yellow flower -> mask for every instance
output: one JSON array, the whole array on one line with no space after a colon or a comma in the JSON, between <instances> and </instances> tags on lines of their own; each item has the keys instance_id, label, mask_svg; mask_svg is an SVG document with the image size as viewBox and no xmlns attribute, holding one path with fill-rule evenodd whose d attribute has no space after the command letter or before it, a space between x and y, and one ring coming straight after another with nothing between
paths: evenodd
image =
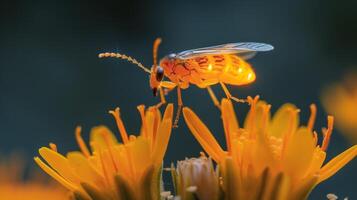
<instances>
[{"instance_id":1,"label":"yellow flower","mask_svg":"<svg viewBox=\"0 0 357 200\"><path fill-rule=\"evenodd\" d=\"M169 104L166 108L163 118L161 120L161 114L157 107L151 107L145 111L144 106L137 106L142 119L142 123L140 136L128 135L120 116L119 107L114 111L110 111L116 121L123 143L119 143L114 135L108 128L101 126L93 128L90 134L90 142L91 152L87 147L82 138L80 132L80 127L76 131L76 139L82 152L69 152L65 157L57 152L57 148L52 144L52 148L43 147L39 149L39 153L47 163L43 162L39 157L35 157L36 163L46 172L68 189L73 192L73 199L79 200L83 199L102 200L124 200L158 199L160 191L161 168L171 132L173 105Z\"/></svg>"},{"instance_id":2,"label":"yellow flower","mask_svg":"<svg viewBox=\"0 0 357 200\"><path fill-rule=\"evenodd\" d=\"M0 164L0 199L9 200L39 200L51 198L51 200L61 200L68 199L69 195L65 190L57 184L46 180L38 174L34 173L31 173L31 178L25 181L23 179L23 175L25 166L23 161L20 157L16 156L10 156L11 160L1 161Z\"/></svg>"},{"instance_id":3,"label":"yellow flower","mask_svg":"<svg viewBox=\"0 0 357 200\"><path fill-rule=\"evenodd\" d=\"M335 116L337 128L341 131L341 133L347 136L353 143L357 143L357 73L352 73L347 75L344 82L340 83L336 83L330 86L323 91L322 96L322 102L327 112Z\"/></svg>"},{"instance_id":4,"label":"yellow flower","mask_svg":"<svg viewBox=\"0 0 357 200\"><path fill-rule=\"evenodd\" d=\"M356 145L347 150L323 166L329 141L333 126L333 118L328 116L328 128L324 130L322 144L318 145L317 133L313 129L314 122L316 115L316 107L311 104L311 116L307 126L299 126L299 110L293 104L284 104L271 119L270 114L270 105L262 101L258 101L258 97L253 99L249 97L248 100L251 106L242 128L239 125L231 102L223 98L221 108L223 125L225 134L227 150L223 150L209 130L194 112L186 107L183 111L185 120L192 133L204 149L220 166L222 179L222 186L227 200L250 199L288 199L295 200L306 199L311 190L318 184L333 175L357 155L357 149Z\"/></svg>"}]
</instances>

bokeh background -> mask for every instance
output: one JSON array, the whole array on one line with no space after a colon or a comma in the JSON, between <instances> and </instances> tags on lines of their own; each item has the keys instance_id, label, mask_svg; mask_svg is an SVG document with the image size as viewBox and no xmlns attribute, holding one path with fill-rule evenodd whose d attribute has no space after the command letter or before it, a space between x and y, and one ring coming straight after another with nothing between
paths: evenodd
<instances>
[{"instance_id":1,"label":"bokeh background","mask_svg":"<svg viewBox=\"0 0 357 200\"><path fill-rule=\"evenodd\" d=\"M152 41L159 36L164 39L159 51L160 56L188 49L232 42L251 41L271 43L276 47L274 51L261 54L251 61L257 73L257 81L249 86L231 88L233 94L240 97L258 94L273 105L273 111L286 102L292 102L302 109L301 116L303 122L307 122L309 113L309 104L313 102L317 104L319 109L316 127L326 126L326 117L319 100L321 89L333 81L340 80L343 74L350 69L357 69L357 1L353 0L340 1L334 0L320 1L297 0L283 1L240 0L222 1L185 1L181 0L165 1L154 0L150 1L130 0L103 1L41 0L36 1L16 0L1 0L0 5L0 151L4 155L15 150L23 152L29 160L36 154L38 148L51 142L55 142L61 152L77 149L74 138L74 127L82 124L85 137L92 126L105 124L115 130L113 121L106 111L120 105L129 132L138 133L140 120L135 106L141 104L151 105L158 102L159 98L153 98L148 83L148 75L135 66L123 61L110 59L102 60L97 58L97 54L104 51L117 51L131 55L150 67L152 63ZM336 175L316 188L309 199L325 199L326 194L332 192L342 197L347 196L351 199L357 198L357 192L354 184L357 177L357 162L353 161ZM214 132L219 141L223 144L223 134L218 110L213 105L206 91L193 86L183 92L184 103L188 106L193 107ZM191 135L182 120L179 128L173 131L165 162L167 164L176 160L198 155L201 150L198 144ZM328 160L352 145L335 130L328 152ZM247 110L247 105L235 105L242 118ZM175 102L176 94L174 92L167 97L170 102ZM219 96L224 95L219 87L213 87Z\"/></svg>"}]
</instances>

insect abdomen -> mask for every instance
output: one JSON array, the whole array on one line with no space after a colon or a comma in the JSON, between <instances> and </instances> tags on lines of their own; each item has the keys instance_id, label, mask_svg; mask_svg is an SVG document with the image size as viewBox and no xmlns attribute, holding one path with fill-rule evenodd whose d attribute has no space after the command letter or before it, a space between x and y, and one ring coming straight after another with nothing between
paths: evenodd
<instances>
[{"instance_id":1,"label":"insect abdomen","mask_svg":"<svg viewBox=\"0 0 357 200\"><path fill-rule=\"evenodd\" d=\"M206 56L195 58L195 62L197 63L200 73L201 78L215 80L234 85L241 85L246 84L252 82L255 78L255 74L253 70L249 64L241 58L236 55L228 54L223 55L218 55Z\"/></svg>"},{"instance_id":2,"label":"insect abdomen","mask_svg":"<svg viewBox=\"0 0 357 200\"><path fill-rule=\"evenodd\" d=\"M200 87L204 87L208 85L212 85L217 83L221 81L228 84L235 85L241 85L246 84L251 82L255 79L255 75L249 64L242 59L235 55L228 55L213 55L197 57L192 59L184 60L176 60L175 64L168 71L168 77L174 82L178 82L186 85L189 83L194 84Z\"/></svg>"}]
</instances>

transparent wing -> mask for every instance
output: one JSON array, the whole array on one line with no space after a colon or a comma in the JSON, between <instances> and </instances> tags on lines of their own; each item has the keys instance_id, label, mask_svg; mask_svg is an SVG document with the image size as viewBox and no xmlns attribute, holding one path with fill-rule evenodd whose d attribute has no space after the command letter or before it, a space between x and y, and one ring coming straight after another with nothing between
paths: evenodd
<instances>
[{"instance_id":1,"label":"transparent wing","mask_svg":"<svg viewBox=\"0 0 357 200\"><path fill-rule=\"evenodd\" d=\"M225 54L237 54L244 59L249 59L253 57L257 52L269 51L274 49L273 45L263 43L247 42L243 42L241 43L232 43L214 46L208 47L189 50L184 51L177 54L176 57L180 59L187 59L195 57L208 55Z\"/></svg>"}]
</instances>

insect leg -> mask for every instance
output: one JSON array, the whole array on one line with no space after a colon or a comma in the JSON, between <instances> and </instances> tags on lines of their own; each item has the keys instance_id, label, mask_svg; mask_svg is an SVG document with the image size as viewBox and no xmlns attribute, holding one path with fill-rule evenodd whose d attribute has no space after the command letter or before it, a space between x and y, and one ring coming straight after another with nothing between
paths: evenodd
<instances>
[{"instance_id":1,"label":"insect leg","mask_svg":"<svg viewBox=\"0 0 357 200\"><path fill-rule=\"evenodd\" d=\"M176 86L176 84L172 82L168 81L162 81L160 84L159 90L160 98L160 103L157 104L156 107L159 108L164 104L166 104L166 100L165 96L169 90L170 91L173 90Z\"/></svg>"},{"instance_id":2,"label":"insect leg","mask_svg":"<svg viewBox=\"0 0 357 200\"><path fill-rule=\"evenodd\" d=\"M178 128L178 124L182 109L183 105L181 90L180 85L179 87L178 85L177 90L178 106L176 116L174 121L173 128Z\"/></svg>"},{"instance_id":3,"label":"insect leg","mask_svg":"<svg viewBox=\"0 0 357 200\"><path fill-rule=\"evenodd\" d=\"M172 90L177 86L177 84L169 81L162 81L160 84L161 87L165 88L164 93L165 95Z\"/></svg>"},{"instance_id":4,"label":"insect leg","mask_svg":"<svg viewBox=\"0 0 357 200\"><path fill-rule=\"evenodd\" d=\"M215 106L218 107L219 110L221 110L221 107L219 102L215 94L214 93L214 92L210 86L208 86L206 87L209 94Z\"/></svg>"},{"instance_id":5,"label":"insect leg","mask_svg":"<svg viewBox=\"0 0 357 200\"><path fill-rule=\"evenodd\" d=\"M160 98L160 102L155 106L158 108L159 108L163 105L167 103L166 100L164 92L165 92L164 89L165 88L160 87L159 90Z\"/></svg>"},{"instance_id":6,"label":"insect leg","mask_svg":"<svg viewBox=\"0 0 357 200\"><path fill-rule=\"evenodd\" d=\"M233 100L240 103L245 103L248 101L244 99L240 99L235 97L231 95L228 89L224 83L222 82L220 82L220 84L222 88L228 99Z\"/></svg>"}]
</instances>

